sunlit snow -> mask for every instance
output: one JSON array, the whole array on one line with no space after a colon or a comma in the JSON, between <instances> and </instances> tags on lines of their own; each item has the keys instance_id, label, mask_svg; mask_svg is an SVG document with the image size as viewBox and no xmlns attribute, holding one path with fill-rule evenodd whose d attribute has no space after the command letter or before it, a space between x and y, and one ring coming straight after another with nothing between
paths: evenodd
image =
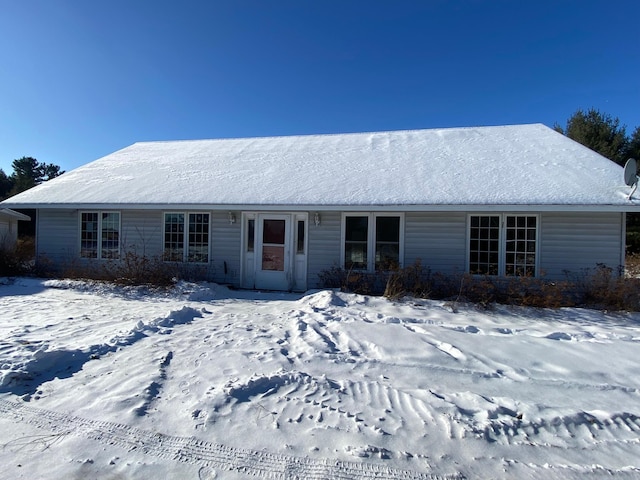
<instances>
[{"instance_id":1,"label":"sunlit snow","mask_svg":"<svg viewBox=\"0 0 640 480\"><path fill-rule=\"evenodd\" d=\"M503 478L635 478L640 475L640 315L576 309L545 310L498 306L484 310L469 304L406 298L399 302L326 290L297 295L228 290L218 285L181 283L170 292L120 288L104 284L55 280L7 279L0 282L0 478L305 478Z\"/></svg>"},{"instance_id":2,"label":"sunlit snow","mask_svg":"<svg viewBox=\"0 0 640 480\"><path fill-rule=\"evenodd\" d=\"M141 206L188 205L196 207L233 206L264 208L283 206L324 207L380 205L395 206L506 205L599 205L630 206L629 189L625 184L621 167L583 146L541 124L493 127L459 128L325 135L137 143L65 174L5 201L9 207L43 207L61 205L81 206L114 205L120 208Z\"/></svg>"}]
</instances>

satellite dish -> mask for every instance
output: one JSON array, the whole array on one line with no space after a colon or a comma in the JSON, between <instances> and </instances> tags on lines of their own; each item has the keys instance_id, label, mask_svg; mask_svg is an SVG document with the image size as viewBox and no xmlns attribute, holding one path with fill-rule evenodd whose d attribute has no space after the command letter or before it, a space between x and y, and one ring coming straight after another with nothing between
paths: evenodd
<instances>
[{"instance_id":1,"label":"satellite dish","mask_svg":"<svg viewBox=\"0 0 640 480\"><path fill-rule=\"evenodd\" d=\"M624 169L624 179L627 186L632 186L638 181L637 170L637 163L635 159L631 158L627 160Z\"/></svg>"},{"instance_id":2,"label":"satellite dish","mask_svg":"<svg viewBox=\"0 0 640 480\"><path fill-rule=\"evenodd\" d=\"M628 197L630 199L638 186L638 182L639 178L637 174L637 163L635 159L631 158L627 160L624 169L624 180L627 186L632 186L633 188L631 192Z\"/></svg>"}]
</instances>

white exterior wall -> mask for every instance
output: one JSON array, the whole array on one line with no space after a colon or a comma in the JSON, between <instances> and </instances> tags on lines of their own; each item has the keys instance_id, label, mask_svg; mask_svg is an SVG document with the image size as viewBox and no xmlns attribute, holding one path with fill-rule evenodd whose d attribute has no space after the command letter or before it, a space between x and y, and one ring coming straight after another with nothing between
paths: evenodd
<instances>
[{"instance_id":1,"label":"white exterior wall","mask_svg":"<svg viewBox=\"0 0 640 480\"><path fill-rule=\"evenodd\" d=\"M84 259L79 257L79 233L80 225L79 215L81 210L65 210L41 209L38 215L37 254L59 267L80 263L102 262L99 260ZM230 225L227 212L210 212L210 265L202 269L206 279L222 283L238 284L239 280L240 252L240 226L239 222ZM163 254L163 232L164 212L174 211L179 212L186 211L181 209L167 210L127 210L105 209L101 211L118 211L121 216L121 255L125 251L131 251L142 256L157 257ZM195 263L193 268L200 268Z\"/></svg>"},{"instance_id":2,"label":"white exterior wall","mask_svg":"<svg viewBox=\"0 0 640 480\"><path fill-rule=\"evenodd\" d=\"M566 270L574 274L584 273L586 269L594 269L599 263L615 269L620 266L624 265L624 247L625 243L624 224L624 213L545 213L541 215L539 258L540 272L548 279L566 279Z\"/></svg>"},{"instance_id":3,"label":"white exterior wall","mask_svg":"<svg viewBox=\"0 0 640 480\"><path fill-rule=\"evenodd\" d=\"M314 225L314 212L309 212L308 246L307 288L320 288L319 275L322 271L341 264L340 254L341 250L341 212L324 212L320 211L320 225Z\"/></svg>"},{"instance_id":4,"label":"white exterior wall","mask_svg":"<svg viewBox=\"0 0 640 480\"><path fill-rule=\"evenodd\" d=\"M405 251L404 266L409 266L420 260L422 266L429 269L433 272L439 272L447 274L466 272L466 250L467 246L466 231L466 223L467 215L463 212L410 212L405 215Z\"/></svg>"},{"instance_id":5,"label":"white exterior wall","mask_svg":"<svg viewBox=\"0 0 640 480\"><path fill-rule=\"evenodd\" d=\"M549 279L565 279L567 270L577 274L602 264L615 268L624 263L624 213L546 213L539 213L539 273ZM460 273L466 271L467 237L467 212L406 212L405 217L403 265L408 266L418 260L433 272ZM230 223L227 211L211 211L210 264L205 270L207 279L226 284L239 285L241 272L241 212L235 212L236 222ZM79 260L79 210L42 209L38 213L37 254L57 264ZM308 243L307 288L319 288L319 275L322 271L341 264L341 212L319 211L321 225L314 225L314 212L310 211L308 223ZM121 210L121 240L125 249L135 249L136 253L151 256L161 255L163 246L163 210Z\"/></svg>"},{"instance_id":6,"label":"white exterior wall","mask_svg":"<svg viewBox=\"0 0 640 480\"><path fill-rule=\"evenodd\" d=\"M139 210L124 210L120 211L121 217L121 230L120 235L121 249L134 252L138 255L152 257L156 257L162 255L163 230L163 211ZM76 227L79 237L79 222Z\"/></svg>"},{"instance_id":7,"label":"white exterior wall","mask_svg":"<svg viewBox=\"0 0 640 480\"><path fill-rule=\"evenodd\" d=\"M215 211L211 213L211 228L210 245L211 249L210 262L210 276L211 280L219 283L239 286L240 282L241 268L241 217L240 212L235 212L235 223L230 223L227 211Z\"/></svg>"},{"instance_id":8,"label":"white exterior wall","mask_svg":"<svg viewBox=\"0 0 640 480\"><path fill-rule=\"evenodd\" d=\"M36 246L36 252L38 257L43 257L57 266L61 266L66 263L79 259L79 241L78 210L41 209L37 211Z\"/></svg>"}]
</instances>

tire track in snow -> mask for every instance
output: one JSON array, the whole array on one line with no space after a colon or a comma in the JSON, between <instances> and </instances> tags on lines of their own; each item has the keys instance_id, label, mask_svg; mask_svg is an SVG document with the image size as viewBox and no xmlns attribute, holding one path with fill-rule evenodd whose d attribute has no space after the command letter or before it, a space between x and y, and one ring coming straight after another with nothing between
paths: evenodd
<instances>
[{"instance_id":1,"label":"tire track in snow","mask_svg":"<svg viewBox=\"0 0 640 480\"><path fill-rule=\"evenodd\" d=\"M91 420L0 399L0 415L15 421L25 423L60 434L70 434L79 435L105 444L117 446L156 457L228 471L237 471L251 476L278 479L304 478L309 480L330 478L335 479L368 479L373 478L385 480L407 479L412 480L465 479L461 473L443 475L410 471L377 464L353 462L330 459L315 459L236 448L195 439L191 437L178 437L144 430L117 423Z\"/></svg>"}]
</instances>

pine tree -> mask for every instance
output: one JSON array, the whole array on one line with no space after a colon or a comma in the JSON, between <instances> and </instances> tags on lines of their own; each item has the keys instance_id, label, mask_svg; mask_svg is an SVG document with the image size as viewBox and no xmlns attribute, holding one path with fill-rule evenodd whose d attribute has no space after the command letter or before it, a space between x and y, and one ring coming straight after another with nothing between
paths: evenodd
<instances>
[{"instance_id":1,"label":"pine tree","mask_svg":"<svg viewBox=\"0 0 640 480\"><path fill-rule=\"evenodd\" d=\"M0 168L0 200L7 198L13 186L13 183L10 177L6 175L4 171Z\"/></svg>"},{"instance_id":2,"label":"pine tree","mask_svg":"<svg viewBox=\"0 0 640 480\"><path fill-rule=\"evenodd\" d=\"M14 195L40 184L41 183L61 175L65 171L60 171L60 167L53 164L40 163L34 157L23 157L13 161L12 166L14 171L10 178L12 183L12 187L10 191L10 195Z\"/></svg>"},{"instance_id":3,"label":"pine tree","mask_svg":"<svg viewBox=\"0 0 640 480\"><path fill-rule=\"evenodd\" d=\"M620 126L619 120L592 108L585 112L580 108L570 117L564 129L557 124L553 127L559 132L621 165L628 159L628 142L625 126Z\"/></svg>"}]
</instances>

